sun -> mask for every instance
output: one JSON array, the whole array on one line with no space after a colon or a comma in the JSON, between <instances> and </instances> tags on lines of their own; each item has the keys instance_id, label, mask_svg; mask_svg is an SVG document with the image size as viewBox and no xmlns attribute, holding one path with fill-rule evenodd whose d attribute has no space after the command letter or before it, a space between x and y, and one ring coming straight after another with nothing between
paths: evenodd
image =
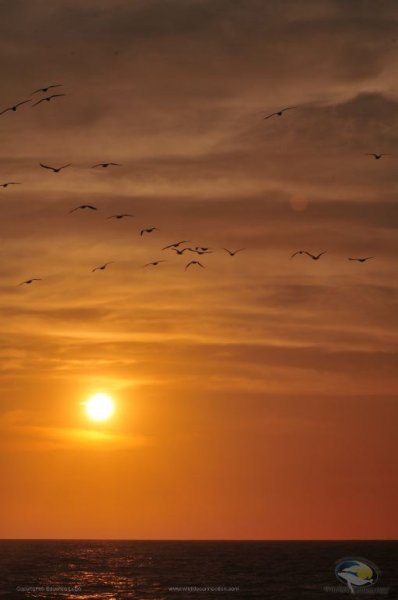
<instances>
[{"instance_id":1,"label":"sun","mask_svg":"<svg viewBox=\"0 0 398 600\"><path fill-rule=\"evenodd\" d=\"M105 421L109 419L113 414L115 409L114 401L108 394L102 393L97 393L92 396L84 403L86 412L89 418L94 421Z\"/></svg>"}]
</instances>

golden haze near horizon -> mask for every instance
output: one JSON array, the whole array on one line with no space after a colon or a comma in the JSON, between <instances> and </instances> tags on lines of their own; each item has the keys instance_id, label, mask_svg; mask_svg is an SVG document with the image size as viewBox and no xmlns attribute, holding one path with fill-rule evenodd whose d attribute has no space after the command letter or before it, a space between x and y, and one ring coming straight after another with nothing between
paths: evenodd
<instances>
[{"instance_id":1,"label":"golden haze near horizon","mask_svg":"<svg viewBox=\"0 0 398 600\"><path fill-rule=\"evenodd\" d=\"M22 185L0 188L0 315L1 538L203 538L244 539L393 538L397 498L394 434L397 414L397 242L398 88L396 74L398 47L397 3L344 0L295 2L172 0L32 3L17 1L0 5L1 109L28 98L33 90L49 84L63 84L64 97L0 115L0 181L17 181ZM206 268L183 270L188 258L160 248L182 239L215 249L213 254L198 257ZM112 417L101 422L90 420L82 404L96 393L110 394L116 406ZM299 249L327 253L318 261L290 254ZM39 164L73 164L58 174L39 168ZM293 104L299 108L265 121L262 116ZM103 160L122 163L113 169L90 169ZM68 212L79 204L94 204L99 210ZM376 256L364 264L346 260L353 256ZM156 269L142 269L142 264L166 258ZM135 218L107 219L112 213L134 213ZM247 248L232 258L221 248ZM18 288L17 284L33 276L43 280ZM151 226L160 229L141 238L138 231ZM373 152L391 154L378 161L364 154ZM103 272L92 268L114 260Z\"/></svg>"}]
</instances>

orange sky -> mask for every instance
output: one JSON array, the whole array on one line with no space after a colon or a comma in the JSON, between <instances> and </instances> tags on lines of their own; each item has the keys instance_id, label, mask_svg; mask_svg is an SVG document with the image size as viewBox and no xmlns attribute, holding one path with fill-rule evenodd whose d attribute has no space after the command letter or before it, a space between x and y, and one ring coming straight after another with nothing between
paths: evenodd
<instances>
[{"instance_id":1,"label":"orange sky","mask_svg":"<svg viewBox=\"0 0 398 600\"><path fill-rule=\"evenodd\" d=\"M0 189L0 398L0 536L30 538L393 538L396 530L397 292L398 30L398 7L395 1L319 0L272 2L256 0L105 0L16 2L0 4L1 110L29 97L33 90L51 83L62 83L66 96L33 108L28 104L0 116L0 182L17 181L23 185ZM103 426L88 421L80 403L99 390L113 395L118 407L114 418ZM188 259L160 249L180 238L215 249L213 254L199 258L206 268L183 271ZM318 261L290 254L301 247L313 252L329 251ZM58 175L40 168L37 163L73 165ZM293 104L299 108L264 122L263 115ZM121 168L93 170L89 167L101 161L121 162ZM97 206L98 212L68 211L85 202ZM135 219L106 220L110 214L132 212ZM376 256L365 264L347 261L348 256ZM146 262L167 258L157 269L141 269ZM392 154L378 161L363 155L370 151ZM160 230L141 239L139 229L154 226ZM230 259L222 248L248 248ZM44 278L30 286L16 286L30 277ZM92 268L113 260L106 271L91 272Z\"/></svg>"}]
</instances>

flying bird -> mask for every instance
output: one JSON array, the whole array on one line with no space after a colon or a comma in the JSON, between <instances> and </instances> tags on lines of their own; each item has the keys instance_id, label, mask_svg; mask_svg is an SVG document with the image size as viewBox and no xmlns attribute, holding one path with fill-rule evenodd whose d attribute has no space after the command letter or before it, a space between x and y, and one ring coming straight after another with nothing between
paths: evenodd
<instances>
[{"instance_id":1,"label":"flying bird","mask_svg":"<svg viewBox=\"0 0 398 600\"><path fill-rule=\"evenodd\" d=\"M384 156L390 156L390 154L386 154L382 153L380 154L374 153L367 153L364 155L368 156L372 156L377 160L381 159Z\"/></svg>"},{"instance_id":2,"label":"flying bird","mask_svg":"<svg viewBox=\"0 0 398 600\"><path fill-rule=\"evenodd\" d=\"M110 261L112 262L108 262L100 266L98 266L93 269L92 268L92 272L94 272L98 270L105 270L108 265L114 263L114 261Z\"/></svg>"},{"instance_id":3,"label":"flying bird","mask_svg":"<svg viewBox=\"0 0 398 600\"><path fill-rule=\"evenodd\" d=\"M47 169L51 170L55 173L58 173L63 169L71 165L71 163L69 163L60 167L54 167L39 163L41 167Z\"/></svg>"},{"instance_id":4,"label":"flying bird","mask_svg":"<svg viewBox=\"0 0 398 600\"><path fill-rule=\"evenodd\" d=\"M274 116L282 116L284 112L289 111L287 110L297 109L297 106L292 106L294 107L289 107L282 109L281 110L268 115L265 118L264 116L264 120L268 119Z\"/></svg>"},{"instance_id":5,"label":"flying bird","mask_svg":"<svg viewBox=\"0 0 398 600\"><path fill-rule=\"evenodd\" d=\"M205 247L197 247L199 246L195 247L195 250L199 252L206 252L211 250L211 248Z\"/></svg>"},{"instance_id":6,"label":"flying bird","mask_svg":"<svg viewBox=\"0 0 398 600\"><path fill-rule=\"evenodd\" d=\"M117 219L121 219L127 217L134 217L134 215L130 214L122 213L124 214L118 214L107 217L107 219L113 219L113 218Z\"/></svg>"},{"instance_id":7,"label":"flying bird","mask_svg":"<svg viewBox=\"0 0 398 600\"><path fill-rule=\"evenodd\" d=\"M60 87L64 84L54 84L46 87L40 88L31 93L33 95L40 92L46 93L50 89Z\"/></svg>"},{"instance_id":8,"label":"flying bird","mask_svg":"<svg viewBox=\"0 0 398 600\"><path fill-rule=\"evenodd\" d=\"M162 250L178 248L181 244L185 243L189 243L189 241L184 240L173 244L171 244L163 248L162 249Z\"/></svg>"},{"instance_id":9,"label":"flying bird","mask_svg":"<svg viewBox=\"0 0 398 600\"><path fill-rule=\"evenodd\" d=\"M153 266L155 267L161 263L164 262L166 262L166 260L159 260L157 261L151 262L144 265L144 268L149 266Z\"/></svg>"},{"instance_id":10,"label":"flying bird","mask_svg":"<svg viewBox=\"0 0 398 600\"><path fill-rule=\"evenodd\" d=\"M7 182L0 184L0 187L6 188L10 185L18 185L21 183L17 182Z\"/></svg>"},{"instance_id":11,"label":"flying bird","mask_svg":"<svg viewBox=\"0 0 398 600\"><path fill-rule=\"evenodd\" d=\"M187 270L191 265L195 265L199 266L203 268L205 268L203 264L198 261L191 261L185 266L185 270Z\"/></svg>"},{"instance_id":12,"label":"flying bird","mask_svg":"<svg viewBox=\"0 0 398 600\"><path fill-rule=\"evenodd\" d=\"M54 98L64 96L67 94L53 94L53 95L43 98L42 98L37 102L32 105L32 107L34 107L45 101L49 102L51 100Z\"/></svg>"},{"instance_id":13,"label":"flying bird","mask_svg":"<svg viewBox=\"0 0 398 600\"><path fill-rule=\"evenodd\" d=\"M232 257L235 256L237 253L242 251L246 249L245 248L241 248L234 251L232 251L226 248L222 248Z\"/></svg>"},{"instance_id":14,"label":"flying bird","mask_svg":"<svg viewBox=\"0 0 398 600\"><path fill-rule=\"evenodd\" d=\"M87 209L94 210L94 211L98 210L95 206L89 205L81 205L75 208L68 212L71 213L72 213L80 209Z\"/></svg>"},{"instance_id":15,"label":"flying bird","mask_svg":"<svg viewBox=\"0 0 398 600\"><path fill-rule=\"evenodd\" d=\"M178 247L174 247L170 249L173 250L179 255L183 255L184 252L190 250L190 248L185 248L179 249Z\"/></svg>"},{"instance_id":16,"label":"flying bird","mask_svg":"<svg viewBox=\"0 0 398 600\"><path fill-rule=\"evenodd\" d=\"M352 258L348 258L349 261L355 261L360 262L362 263L367 261L368 260L376 258L372 256L368 257Z\"/></svg>"},{"instance_id":17,"label":"flying bird","mask_svg":"<svg viewBox=\"0 0 398 600\"><path fill-rule=\"evenodd\" d=\"M144 233L152 233L154 231L158 231L158 228L154 227L150 228L142 229L140 232L141 237L142 237Z\"/></svg>"},{"instance_id":18,"label":"flying bird","mask_svg":"<svg viewBox=\"0 0 398 600\"><path fill-rule=\"evenodd\" d=\"M305 254L306 254L314 260L319 260L320 257L328 251L324 251L318 254L319 255L314 255L306 251Z\"/></svg>"},{"instance_id":19,"label":"flying bird","mask_svg":"<svg viewBox=\"0 0 398 600\"><path fill-rule=\"evenodd\" d=\"M291 255L290 259L292 259L297 255L307 254L307 251L301 250L295 252Z\"/></svg>"},{"instance_id":20,"label":"flying bird","mask_svg":"<svg viewBox=\"0 0 398 600\"><path fill-rule=\"evenodd\" d=\"M17 285L20 286L26 284L32 284L32 282L37 281L41 281L41 279L39 278L33 278L22 282L19 284Z\"/></svg>"},{"instance_id":21,"label":"flying bird","mask_svg":"<svg viewBox=\"0 0 398 600\"><path fill-rule=\"evenodd\" d=\"M197 247L195 248L190 248L190 247L186 249L188 250L199 255L208 254L213 252L208 249L201 249Z\"/></svg>"},{"instance_id":22,"label":"flying bird","mask_svg":"<svg viewBox=\"0 0 398 600\"><path fill-rule=\"evenodd\" d=\"M91 168L95 168L99 167L106 168L110 166L122 166L118 163L111 162L107 163L99 163L91 167Z\"/></svg>"},{"instance_id":23,"label":"flying bird","mask_svg":"<svg viewBox=\"0 0 398 600\"><path fill-rule=\"evenodd\" d=\"M30 99L23 101L16 104L12 106L7 108L0 112L0 116L1 115L9 111L11 111L16 112L19 106L20 106L26 103L30 102Z\"/></svg>"}]
</instances>

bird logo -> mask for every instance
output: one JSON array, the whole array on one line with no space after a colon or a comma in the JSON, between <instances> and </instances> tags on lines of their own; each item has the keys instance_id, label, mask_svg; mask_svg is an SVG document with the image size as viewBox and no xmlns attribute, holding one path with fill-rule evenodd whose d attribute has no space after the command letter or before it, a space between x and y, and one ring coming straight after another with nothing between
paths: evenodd
<instances>
[{"instance_id":1,"label":"bird logo","mask_svg":"<svg viewBox=\"0 0 398 600\"><path fill-rule=\"evenodd\" d=\"M367 560L362 558L353 558L347 557L337 561L335 568L335 574L338 580L349 587L350 593L354 594L356 588L361 588L361 589L372 586L376 583L379 577L379 570L374 564Z\"/></svg>"}]
</instances>

